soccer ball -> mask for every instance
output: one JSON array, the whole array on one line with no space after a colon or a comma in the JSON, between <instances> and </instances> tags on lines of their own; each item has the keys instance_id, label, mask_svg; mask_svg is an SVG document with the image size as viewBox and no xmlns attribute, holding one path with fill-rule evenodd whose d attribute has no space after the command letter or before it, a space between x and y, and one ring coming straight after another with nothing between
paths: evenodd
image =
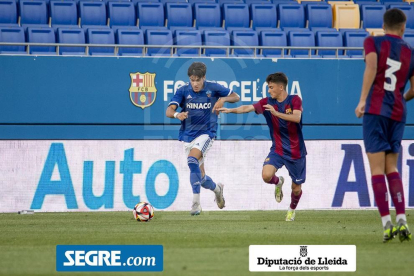
<instances>
[{"instance_id":1,"label":"soccer ball","mask_svg":"<svg viewBox=\"0 0 414 276\"><path fill-rule=\"evenodd\" d=\"M140 202L134 207L133 214L135 220L142 222L147 222L151 220L154 216L154 209L152 205L146 202Z\"/></svg>"}]
</instances>

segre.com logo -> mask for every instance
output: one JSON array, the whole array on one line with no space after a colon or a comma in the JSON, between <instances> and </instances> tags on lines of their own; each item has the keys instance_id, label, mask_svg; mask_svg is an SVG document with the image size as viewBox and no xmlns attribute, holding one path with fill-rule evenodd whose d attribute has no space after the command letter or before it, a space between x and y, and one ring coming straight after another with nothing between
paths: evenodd
<instances>
[{"instance_id":1,"label":"segre.com logo","mask_svg":"<svg viewBox=\"0 0 414 276\"><path fill-rule=\"evenodd\" d=\"M163 245L56 245L56 270L59 271L163 271Z\"/></svg>"}]
</instances>

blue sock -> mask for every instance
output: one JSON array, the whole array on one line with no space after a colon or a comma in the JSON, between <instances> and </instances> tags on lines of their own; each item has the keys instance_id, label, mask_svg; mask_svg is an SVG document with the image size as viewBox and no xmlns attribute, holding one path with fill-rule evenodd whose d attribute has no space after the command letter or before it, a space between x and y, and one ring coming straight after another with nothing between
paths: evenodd
<instances>
[{"instance_id":1,"label":"blue sock","mask_svg":"<svg viewBox=\"0 0 414 276\"><path fill-rule=\"evenodd\" d=\"M190 167L190 182L192 186L193 192L193 194L199 194L200 192L201 176L201 172L199 167L199 163L197 159L197 158L191 156L187 158L188 164L189 169Z\"/></svg>"},{"instance_id":2,"label":"blue sock","mask_svg":"<svg viewBox=\"0 0 414 276\"><path fill-rule=\"evenodd\" d=\"M209 176L205 175L205 176L201 182L201 186L206 189L210 189L210 190L214 191L215 187L216 189L216 185L215 183Z\"/></svg>"}]
</instances>

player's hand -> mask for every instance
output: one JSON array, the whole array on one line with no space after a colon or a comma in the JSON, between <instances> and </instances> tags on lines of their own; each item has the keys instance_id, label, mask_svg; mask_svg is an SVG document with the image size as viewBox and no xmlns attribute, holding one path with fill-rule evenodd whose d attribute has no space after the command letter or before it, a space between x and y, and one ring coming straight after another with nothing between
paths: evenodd
<instances>
[{"instance_id":1,"label":"player's hand","mask_svg":"<svg viewBox=\"0 0 414 276\"><path fill-rule=\"evenodd\" d=\"M212 110L212 114L214 111L218 116L219 112L219 109L223 107L224 103L224 101L220 98L215 104Z\"/></svg>"},{"instance_id":2,"label":"player's hand","mask_svg":"<svg viewBox=\"0 0 414 276\"><path fill-rule=\"evenodd\" d=\"M360 101L358 105L355 110L355 113L357 118L361 118L364 115L365 105L367 103L363 102Z\"/></svg>"},{"instance_id":3,"label":"player's hand","mask_svg":"<svg viewBox=\"0 0 414 276\"><path fill-rule=\"evenodd\" d=\"M264 106L266 111L270 111L272 115L277 116L277 112L276 111L272 105L267 104L265 105Z\"/></svg>"},{"instance_id":4,"label":"player's hand","mask_svg":"<svg viewBox=\"0 0 414 276\"><path fill-rule=\"evenodd\" d=\"M231 113L229 108L221 108L217 109L218 112L227 113Z\"/></svg>"},{"instance_id":5,"label":"player's hand","mask_svg":"<svg viewBox=\"0 0 414 276\"><path fill-rule=\"evenodd\" d=\"M188 118L188 111L184 112L182 112L177 115L177 118L181 121L182 121Z\"/></svg>"}]
</instances>

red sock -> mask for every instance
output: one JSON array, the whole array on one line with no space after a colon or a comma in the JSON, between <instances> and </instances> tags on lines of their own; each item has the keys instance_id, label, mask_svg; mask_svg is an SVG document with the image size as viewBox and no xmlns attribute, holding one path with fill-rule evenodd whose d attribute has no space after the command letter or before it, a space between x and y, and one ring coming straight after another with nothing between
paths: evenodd
<instances>
[{"instance_id":1,"label":"red sock","mask_svg":"<svg viewBox=\"0 0 414 276\"><path fill-rule=\"evenodd\" d=\"M387 175L387 178L389 186L391 197L393 201L396 210L396 214L405 214L405 204L403 186L400 176L398 172L394 172Z\"/></svg>"},{"instance_id":2,"label":"red sock","mask_svg":"<svg viewBox=\"0 0 414 276\"><path fill-rule=\"evenodd\" d=\"M292 191L291 196L291 201L290 208L294 210L294 208L295 210L300 199L302 194L302 189L299 195L295 195Z\"/></svg>"},{"instance_id":3,"label":"red sock","mask_svg":"<svg viewBox=\"0 0 414 276\"><path fill-rule=\"evenodd\" d=\"M376 175L372 176L372 185L374 194L375 202L376 200L377 207L381 216L382 217L390 214L389 212L388 197L388 193L384 175Z\"/></svg>"},{"instance_id":4,"label":"red sock","mask_svg":"<svg viewBox=\"0 0 414 276\"><path fill-rule=\"evenodd\" d=\"M275 184L275 185L279 183L279 176L278 178L275 174L270 181L270 182L267 183L270 184Z\"/></svg>"}]
</instances>

